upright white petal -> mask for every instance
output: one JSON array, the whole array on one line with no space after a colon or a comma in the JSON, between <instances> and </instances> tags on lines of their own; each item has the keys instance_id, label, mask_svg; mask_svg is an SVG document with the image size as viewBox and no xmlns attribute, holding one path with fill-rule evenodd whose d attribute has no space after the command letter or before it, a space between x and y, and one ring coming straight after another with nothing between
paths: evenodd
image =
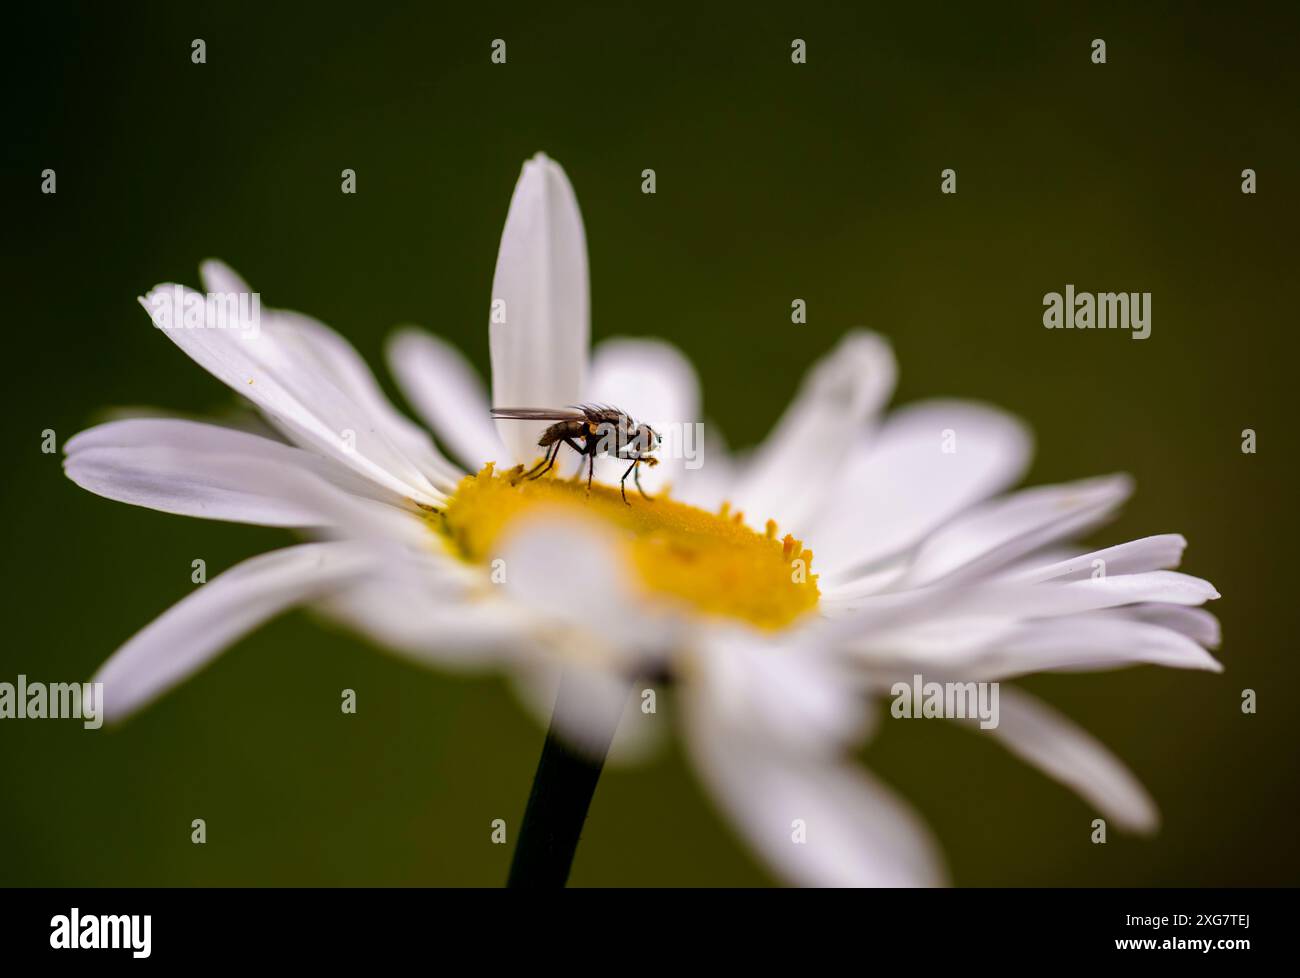
<instances>
[{"instance_id":1,"label":"upright white petal","mask_svg":"<svg viewBox=\"0 0 1300 978\"><path fill-rule=\"evenodd\" d=\"M873 333L855 332L847 334L837 347L810 370L795 399L739 479L732 502L759 527L769 518L775 519L783 530L801 536L807 533L823 501L838 487L837 479L847 458L867 437L875 417L894 389L896 364L887 341Z\"/></svg>"},{"instance_id":2,"label":"upright white petal","mask_svg":"<svg viewBox=\"0 0 1300 978\"><path fill-rule=\"evenodd\" d=\"M487 462L506 462L505 451L490 416L490 406L482 381L462 354L451 345L421 330L408 327L390 337L387 349L388 363L404 394L439 439L472 471L477 471Z\"/></svg>"},{"instance_id":3,"label":"upright white petal","mask_svg":"<svg viewBox=\"0 0 1300 978\"><path fill-rule=\"evenodd\" d=\"M512 198L500 245L493 282L490 333L493 405L505 407L562 407L579 402L583 396L590 335L588 267L585 234L574 191L561 167L541 153L525 163ZM526 463L542 454L536 443L545 424L502 420L497 427L511 458L501 461Z\"/></svg>"},{"instance_id":4,"label":"upright white petal","mask_svg":"<svg viewBox=\"0 0 1300 978\"><path fill-rule=\"evenodd\" d=\"M274 551L246 560L198 588L129 640L108 659L91 681L103 683L105 718L116 723L201 669L225 648L276 615L363 574L373 565L374 551L349 543L310 543Z\"/></svg>"}]
</instances>

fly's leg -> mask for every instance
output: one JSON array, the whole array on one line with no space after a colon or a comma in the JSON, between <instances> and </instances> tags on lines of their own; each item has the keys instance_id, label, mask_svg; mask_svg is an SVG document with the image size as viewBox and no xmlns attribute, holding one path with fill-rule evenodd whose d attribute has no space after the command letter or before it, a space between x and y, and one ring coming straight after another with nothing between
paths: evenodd
<instances>
[{"instance_id":1,"label":"fly's leg","mask_svg":"<svg viewBox=\"0 0 1300 978\"><path fill-rule=\"evenodd\" d=\"M639 475L640 475L639 460L633 463L634 479L636 486L642 497L648 500L653 500L645 491L641 485Z\"/></svg>"},{"instance_id":2,"label":"fly's leg","mask_svg":"<svg viewBox=\"0 0 1300 978\"><path fill-rule=\"evenodd\" d=\"M627 498L626 493L625 484L627 477L635 472L637 473L637 485L639 490L639 478L638 461L633 461L620 480L620 489L624 503L630 507L630 503Z\"/></svg>"},{"instance_id":3,"label":"fly's leg","mask_svg":"<svg viewBox=\"0 0 1300 978\"><path fill-rule=\"evenodd\" d=\"M535 479L539 478L547 472L553 465L558 455L561 444L556 442L552 451L549 446L542 462L539 462L534 468L523 475L522 478L529 479Z\"/></svg>"},{"instance_id":4,"label":"fly's leg","mask_svg":"<svg viewBox=\"0 0 1300 978\"><path fill-rule=\"evenodd\" d=\"M570 436L566 436L556 445L563 444L567 445L582 457L589 455L584 446L580 445ZM572 481L576 481L580 477L581 471L581 466L580 464L577 471L573 474Z\"/></svg>"}]
</instances>

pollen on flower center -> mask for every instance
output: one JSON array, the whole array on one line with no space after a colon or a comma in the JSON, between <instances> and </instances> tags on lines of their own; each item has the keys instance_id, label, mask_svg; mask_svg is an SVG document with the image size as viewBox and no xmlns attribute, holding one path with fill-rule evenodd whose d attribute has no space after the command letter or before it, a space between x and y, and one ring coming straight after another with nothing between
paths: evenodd
<instances>
[{"instance_id":1,"label":"pollen on flower center","mask_svg":"<svg viewBox=\"0 0 1300 978\"><path fill-rule=\"evenodd\" d=\"M520 468L498 475L490 463L476 475L465 477L443 511L429 516L429 521L461 559L476 563L489 563L509 525L525 514L534 515L549 510L600 522L625 534L629 562L646 592L672 598L704 613L737 619L765 629L780 629L816 607L819 597L816 575L811 572L812 552L788 535L779 540L775 522L768 520L765 533L756 532L743 524L743 514L731 514L725 504L717 515L667 498L662 492L650 501L630 492L626 504L617 488L593 483L588 496L586 483L548 476L533 480L520 479Z\"/></svg>"}]
</instances>

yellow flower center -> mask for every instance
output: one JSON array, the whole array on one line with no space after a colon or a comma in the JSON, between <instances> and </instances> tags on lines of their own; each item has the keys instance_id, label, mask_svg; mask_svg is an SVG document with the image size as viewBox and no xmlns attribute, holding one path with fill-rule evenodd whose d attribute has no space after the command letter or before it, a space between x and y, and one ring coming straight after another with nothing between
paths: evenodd
<instances>
[{"instance_id":1,"label":"yellow flower center","mask_svg":"<svg viewBox=\"0 0 1300 978\"><path fill-rule=\"evenodd\" d=\"M705 614L738 619L764 629L780 629L818 606L817 577L810 571L813 554L790 535L778 540L776 522L769 520L761 534L744 525L742 513L731 514L726 503L717 515L667 498L665 492L648 501L630 489L626 504L617 488L593 483L588 496L586 482L546 476L534 480L520 479L520 467L498 476L490 463L480 473L465 477L443 511L429 515L429 522L461 559L478 564L489 564L507 530L522 516L551 512L593 520L618 531L625 544L628 563L647 593L669 598Z\"/></svg>"}]
</instances>

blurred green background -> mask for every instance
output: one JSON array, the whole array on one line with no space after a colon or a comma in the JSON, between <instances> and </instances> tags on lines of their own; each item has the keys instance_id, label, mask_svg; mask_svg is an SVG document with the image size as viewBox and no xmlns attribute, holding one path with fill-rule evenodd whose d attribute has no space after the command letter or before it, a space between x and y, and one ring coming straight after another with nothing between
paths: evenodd
<instances>
[{"instance_id":1,"label":"blurred green background","mask_svg":"<svg viewBox=\"0 0 1300 978\"><path fill-rule=\"evenodd\" d=\"M378 369L387 331L412 321L450 338L487 370L486 312L496 247L519 164L540 149L562 162L579 192L591 253L594 336L659 334L688 352L706 385L706 408L735 445L753 444L779 415L807 366L855 324L887 333L902 364L897 403L942 394L991 400L1029 419L1038 436L1033 483L1129 470L1138 495L1097 543L1178 530L1191 540L1184 568L1219 586L1225 675L1155 670L1036 678L1026 684L1088 727L1132 766L1163 809L1161 835L1092 845L1087 805L987 742L946 724L887 725L863 757L931 822L958 884L1296 884L1297 749L1290 697L1300 676L1295 588L1294 309L1298 164L1295 6L1089 5L1086 13L1017 5L640 5L351 6L208 5L186 12L157 2L12 11L5 61L4 277L7 290L2 681L84 679L131 633L190 591L190 561L205 558L210 574L292 538L286 532L188 520L111 503L75 488L38 444L46 427L65 440L110 405L151 404L200 413L227 407L231 395L150 327L134 298L161 280L197 282L197 262L218 255L243 273L271 305L305 310L347 334ZM247 638L200 676L118 731L84 732L76 722L0 722L0 884L500 884L511 848L489 844L492 818L518 825L543 734L500 679L455 679L406 664L297 612ZM741 885L772 882L718 819L675 746L644 766L605 773L574 869L574 884ZM1041 297L1069 281L1083 289L1152 291L1153 337L1043 330ZM359 690L359 715L339 713L341 688ZM958 195L938 193L942 168L958 170ZM1240 713L1242 688L1258 690L1259 715ZM1258 170L1259 194L1240 193L1242 168ZM339 193L342 168L358 171L357 195ZM789 323L794 297L808 301L807 326ZM207 846L188 841L195 817L208 820ZM658 195L639 192L644 167L657 169ZM1258 430L1258 455L1239 451L1244 427ZM1089 62L1092 38L1107 40L1108 64ZM44 168L57 170L57 196L38 192ZM808 64L790 64L794 37L807 39ZM506 39L508 64L490 64L489 44ZM207 65L190 63L191 39L207 41Z\"/></svg>"}]
</instances>

